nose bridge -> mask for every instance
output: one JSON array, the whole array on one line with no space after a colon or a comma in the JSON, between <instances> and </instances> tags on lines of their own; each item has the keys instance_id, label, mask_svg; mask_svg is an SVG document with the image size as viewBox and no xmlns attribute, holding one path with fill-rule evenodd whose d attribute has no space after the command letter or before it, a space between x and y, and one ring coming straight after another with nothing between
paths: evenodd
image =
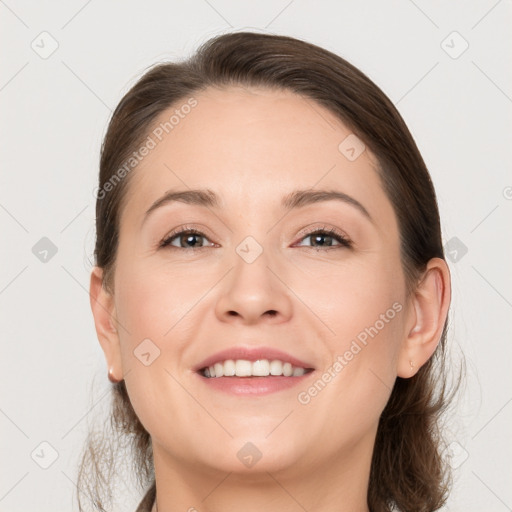
<instances>
[{"instance_id":1,"label":"nose bridge","mask_svg":"<svg viewBox=\"0 0 512 512\"><path fill-rule=\"evenodd\" d=\"M217 304L217 314L223 318L236 316L241 317L247 322L253 322L264 315L268 316L286 318L290 315L291 305L286 286L276 277L274 267L279 267L278 257L265 241L269 242L263 223L259 223L260 228L252 231L255 235L248 234L234 247L233 264L232 270L223 285L221 294ZM241 231L247 233L247 229ZM262 239L261 243L257 238Z\"/></svg>"},{"instance_id":2,"label":"nose bridge","mask_svg":"<svg viewBox=\"0 0 512 512\"><path fill-rule=\"evenodd\" d=\"M243 264L251 266L257 263L258 271L268 270L265 265L270 265L269 256L270 246L272 238L272 231L269 235L270 218L268 212L262 209L262 204L255 199L257 195L252 198L248 197L239 198L237 205L237 211L241 212L236 220L233 224L233 236L234 248L236 255L235 262L236 270L243 268Z\"/></svg>"},{"instance_id":3,"label":"nose bridge","mask_svg":"<svg viewBox=\"0 0 512 512\"><path fill-rule=\"evenodd\" d=\"M272 280L272 273L270 270L272 263L270 256L270 249L267 243L259 242L254 235L247 235L235 248L235 252L233 274L231 278L231 288L238 288L235 292L241 296L245 295L263 298L266 294L271 292L276 287ZM258 238L262 239L261 234Z\"/></svg>"},{"instance_id":4,"label":"nose bridge","mask_svg":"<svg viewBox=\"0 0 512 512\"><path fill-rule=\"evenodd\" d=\"M279 252L274 246L277 230L270 230L272 223L268 211L262 211L262 205L254 200L248 200L243 207L243 212L240 216L235 226L235 236L240 240L234 246L234 274L240 279L256 279L263 285L276 288L275 277L270 269L279 266Z\"/></svg>"}]
</instances>

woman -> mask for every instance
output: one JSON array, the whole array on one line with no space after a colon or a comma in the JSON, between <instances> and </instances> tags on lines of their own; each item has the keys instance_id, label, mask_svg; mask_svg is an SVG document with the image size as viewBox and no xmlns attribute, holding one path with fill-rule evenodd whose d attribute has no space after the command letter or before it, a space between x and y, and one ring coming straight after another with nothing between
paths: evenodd
<instances>
[{"instance_id":1,"label":"woman","mask_svg":"<svg viewBox=\"0 0 512 512\"><path fill-rule=\"evenodd\" d=\"M439 216L433 185L415 142L393 104L366 76L343 59L317 46L290 37L241 32L215 37L186 62L161 64L148 71L123 98L113 114L102 148L97 205L96 265L91 276L90 295L97 335L105 355L113 388L112 422L115 432L131 441L135 453L134 470L147 492L137 511L211 510L420 511L438 510L447 499L449 476L441 457L443 446L437 422L448 401L444 391L444 351L450 295L449 271L443 255ZM79 490L102 511L116 455L90 438L80 471Z\"/></svg>"}]
</instances>

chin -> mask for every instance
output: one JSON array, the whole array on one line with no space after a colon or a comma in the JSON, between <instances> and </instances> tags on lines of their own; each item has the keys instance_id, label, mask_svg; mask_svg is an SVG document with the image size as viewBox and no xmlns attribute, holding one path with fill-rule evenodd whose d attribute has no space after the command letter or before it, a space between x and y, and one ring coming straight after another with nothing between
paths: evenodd
<instances>
[{"instance_id":1,"label":"chin","mask_svg":"<svg viewBox=\"0 0 512 512\"><path fill-rule=\"evenodd\" d=\"M295 439L293 435L272 433L268 438L268 432L256 432L252 431L250 435L236 436L232 439L220 441L213 446L205 446L204 453L208 453L208 460L204 462L210 466L215 461L215 468L220 471L244 474L263 474L281 471L294 466L302 456L302 451L300 436Z\"/></svg>"}]
</instances>

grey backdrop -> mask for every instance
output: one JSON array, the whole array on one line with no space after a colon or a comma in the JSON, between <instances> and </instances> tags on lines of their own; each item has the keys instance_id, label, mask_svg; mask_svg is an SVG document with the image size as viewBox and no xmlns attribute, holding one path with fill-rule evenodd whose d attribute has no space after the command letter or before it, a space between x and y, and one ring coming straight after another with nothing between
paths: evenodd
<instances>
[{"instance_id":1,"label":"grey backdrop","mask_svg":"<svg viewBox=\"0 0 512 512\"><path fill-rule=\"evenodd\" d=\"M78 510L74 499L77 461L89 423L102 420L109 404L106 366L95 334L87 291L92 261L94 234L94 196L100 143L113 108L146 67L158 61L188 56L199 44L215 34L246 28L299 37L339 53L369 75L391 98L407 122L431 172L439 198L444 237L453 280L450 341L455 362L462 350L468 362L467 384L447 427L452 442L446 458L456 470L455 488L446 511L512 511L511 463L512 381L511 371L512 249L510 230L512 214L511 136L512 88L511 2L506 0L431 2L416 0L373 1L263 0L255 3L220 0L121 2L90 0L39 2L0 0L0 38L3 50L0 68L1 158L0 219L2 231L0 278L0 302L2 337L0 418L1 448L0 511L36 511ZM119 489L123 510L132 510L139 497L127 479Z\"/></svg>"}]
</instances>

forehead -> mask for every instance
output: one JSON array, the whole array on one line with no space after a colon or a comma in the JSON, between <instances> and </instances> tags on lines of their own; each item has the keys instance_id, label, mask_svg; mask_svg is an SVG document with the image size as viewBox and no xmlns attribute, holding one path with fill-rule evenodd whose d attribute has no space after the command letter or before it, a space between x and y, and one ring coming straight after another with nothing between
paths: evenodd
<instances>
[{"instance_id":1,"label":"forehead","mask_svg":"<svg viewBox=\"0 0 512 512\"><path fill-rule=\"evenodd\" d=\"M357 156L364 146L344 123L326 108L312 100L298 95L290 91L261 88L230 87L223 89L210 88L192 95L196 105L192 108L180 108L188 103L190 98L185 98L163 112L154 122L149 133L156 145L137 167L129 186L127 210L141 210L169 189L208 188L216 191L219 196L235 208L262 207L275 199L276 205L289 191L300 188L335 188L351 195L362 197L361 202L367 202L369 210L383 207L389 215L391 207L383 193L377 171L377 159L366 148Z\"/></svg>"}]
</instances>

